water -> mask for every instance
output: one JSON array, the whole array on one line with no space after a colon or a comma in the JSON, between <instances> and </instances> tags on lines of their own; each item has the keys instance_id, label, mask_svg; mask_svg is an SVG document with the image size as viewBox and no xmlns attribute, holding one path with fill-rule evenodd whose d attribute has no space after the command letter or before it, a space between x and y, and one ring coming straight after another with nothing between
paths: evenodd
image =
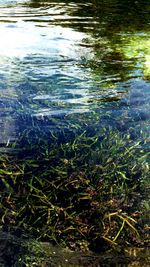
<instances>
[{"instance_id":1,"label":"water","mask_svg":"<svg viewBox=\"0 0 150 267\"><path fill-rule=\"evenodd\" d=\"M27 143L40 145L43 139L49 143L59 135L57 146L62 142L71 141L76 135L86 133L89 138L104 128L107 136L107 130L116 131L123 137L127 137L128 143L137 146L140 142L140 147L134 152L140 155L144 151L149 152L150 110L150 7L147 1L108 0L100 1L58 1L22 0L18 1L4 0L0 2L0 133L0 150L2 155L6 152L13 152L14 144L18 143L23 150L23 157L30 157L34 150L25 152ZM149 177L149 160L147 155L142 167ZM134 162L132 169L136 168ZM96 158L96 164L100 161ZM72 147L76 145L75 141ZM64 159L66 163L68 159Z\"/></svg>"},{"instance_id":2,"label":"water","mask_svg":"<svg viewBox=\"0 0 150 267\"><path fill-rule=\"evenodd\" d=\"M74 114L75 119L85 112L88 117L90 112L95 111L100 114L110 112L110 125L115 125L121 119L123 124L129 123L128 127L140 127L149 130L150 99L149 88L149 27L149 6L139 1L128 6L124 1L107 1L103 3L83 2L75 2L25 1L2 1L0 7L0 33L2 37L0 44L0 68L1 126L0 143L5 144L11 139L17 138L22 129L22 115L26 114L27 117L47 118L57 117L57 127L60 119L62 124L62 118ZM134 18L133 22L130 17Z\"/></svg>"}]
</instances>

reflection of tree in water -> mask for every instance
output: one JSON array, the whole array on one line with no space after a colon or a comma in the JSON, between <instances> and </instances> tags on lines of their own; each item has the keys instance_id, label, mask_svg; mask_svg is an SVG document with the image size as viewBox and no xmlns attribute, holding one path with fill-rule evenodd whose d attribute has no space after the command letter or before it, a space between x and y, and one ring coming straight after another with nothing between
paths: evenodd
<instances>
[{"instance_id":1,"label":"reflection of tree in water","mask_svg":"<svg viewBox=\"0 0 150 267\"><path fill-rule=\"evenodd\" d=\"M126 79L130 73L136 69L137 59L133 54L130 58L127 57L124 48L130 46L130 42L126 42L126 36L122 37L122 34L130 33L132 41L132 36L138 31L146 32L148 29L149 16L148 9L148 5L146 1L124 1L112 0L108 1L92 1L92 4L86 8L80 4L78 11L76 10L73 15L84 16L92 14L93 20L97 23L91 27L85 27L80 24L77 29L82 31L87 30L91 34L93 38L85 40L86 45L91 45L95 51L95 55L94 60L90 62L90 66L94 71L99 72L104 75L106 74L113 75L117 73L120 75L120 79ZM137 43L139 43L140 39L139 37Z\"/></svg>"},{"instance_id":2,"label":"reflection of tree in water","mask_svg":"<svg viewBox=\"0 0 150 267\"><path fill-rule=\"evenodd\" d=\"M94 0L86 2L82 0L73 2L67 1L60 2L56 0L54 4L49 1L39 1L33 0L25 4L33 8L52 7L60 7L60 14L62 10L67 16L62 16L57 18L50 22L50 24L59 25L66 27L72 28L78 31L87 33L90 36L84 41L82 45L91 47L95 53L95 56L91 62L86 57L83 61L84 63L84 67L88 66L94 71L93 74L106 75L114 75L118 74L120 76L120 80L125 80L131 72L135 70L137 61L133 56L128 59L122 46L129 46L130 43L125 44L126 37L122 38L122 34L128 34L126 33L134 34L138 31L144 32L148 31L149 15L149 9L148 2L139 0L138 1L126 0L118 1L120 0L106 0L102 1Z\"/></svg>"},{"instance_id":3,"label":"reflection of tree in water","mask_svg":"<svg viewBox=\"0 0 150 267\"><path fill-rule=\"evenodd\" d=\"M82 18L88 18L89 22L94 21L93 27L91 27L91 32L96 34L103 31L106 35L115 33L121 30L122 31L131 30L129 31L142 30L148 30L149 16L149 9L148 1L143 1L139 0L135 1L129 0L121 0L123 1L115 0L105 0L101 1L97 0L85 1L83 0L72 2L68 0L61 2L57 0L53 3L49 0L43 1L32 0L32 1L26 3L27 6L34 8L38 8L46 6L53 7L51 6L63 5L63 6L67 12L70 12L70 16L78 17L79 23ZM68 25L70 26L72 21L72 26L77 29L81 31L90 31L90 29L87 25L87 20L85 19L85 23L74 24L74 20L68 21ZM99 25L95 24L95 21L100 24Z\"/></svg>"}]
</instances>

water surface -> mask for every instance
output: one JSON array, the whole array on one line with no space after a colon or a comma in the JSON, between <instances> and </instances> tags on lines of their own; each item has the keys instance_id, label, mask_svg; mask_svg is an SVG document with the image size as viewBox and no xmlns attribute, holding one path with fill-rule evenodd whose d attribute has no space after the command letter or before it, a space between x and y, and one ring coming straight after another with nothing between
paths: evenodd
<instances>
[{"instance_id":1,"label":"water surface","mask_svg":"<svg viewBox=\"0 0 150 267\"><path fill-rule=\"evenodd\" d=\"M1 37L0 50L0 76L1 130L0 138L2 143L7 143L9 139L17 138L18 134L23 130L22 121L28 117L28 125L31 118L47 119L56 118L56 125L65 124L66 115L68 123L71 115L75 120L84 115L88 117L92 111L102 116L102 123L116 127L126 128L135 127L149 130L150 106L149 79L150 75L149 58L149 6L144 2L138 1L134 3L130 2L129 6L123 1L106 1L98 3L90 1L85 3L81 1L76 2L46 1L1 1L0 6L0 33ZM109 120L105 119L105 114L109 114Z\"/></svg>"}]
</instances>

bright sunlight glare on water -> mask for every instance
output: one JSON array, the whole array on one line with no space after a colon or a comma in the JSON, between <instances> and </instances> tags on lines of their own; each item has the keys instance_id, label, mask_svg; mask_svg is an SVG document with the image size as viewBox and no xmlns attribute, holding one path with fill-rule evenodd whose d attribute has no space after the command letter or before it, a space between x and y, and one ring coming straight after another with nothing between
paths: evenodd
<instances>
[{"instance_id":1,"label":"bright sunlight glare on water","mask_svg":"<svg viewBox=\"0 0 150 267\"><path fill-rule=\"evenodd\" d=\"M79 33L71 29L63 28L59 26L55 27L51 27L47 30L42 28L33 26L31 23L26 23L22 22L17 25L10 24L4 28L1 24L0 27L0 35L2 38L0 44L0 55L11 57L17 57L21 58L30 55L38 54L48 56L52 55L57 53L57 55L78 57L76 45L78 43L86 36L82 33ZM71 40L69 39L71 35Z\"/></svg>"}]
</instances>

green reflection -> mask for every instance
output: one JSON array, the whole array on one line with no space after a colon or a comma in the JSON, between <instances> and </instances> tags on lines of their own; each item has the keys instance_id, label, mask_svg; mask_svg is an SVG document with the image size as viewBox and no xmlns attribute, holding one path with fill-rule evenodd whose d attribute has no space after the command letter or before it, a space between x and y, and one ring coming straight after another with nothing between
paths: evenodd
<instances>
[{"instance_id":1,"label":"green reflection","mask_svg":"<svg viewBox=\"0 0 150 267\"><path fill-rule=\"evenodd\" d=\"M140 64L141 62L141 70L142 68L144 78L149 80L150 78L150 43L149 39L150 33L148 34L136 33L138 34L132 35L122 36L122 39L124 43L125 44L120 47L118 47L118 50L122 53L124 54L127 59L131 59L135 58Z\"/></svg>"}]
</instances>

